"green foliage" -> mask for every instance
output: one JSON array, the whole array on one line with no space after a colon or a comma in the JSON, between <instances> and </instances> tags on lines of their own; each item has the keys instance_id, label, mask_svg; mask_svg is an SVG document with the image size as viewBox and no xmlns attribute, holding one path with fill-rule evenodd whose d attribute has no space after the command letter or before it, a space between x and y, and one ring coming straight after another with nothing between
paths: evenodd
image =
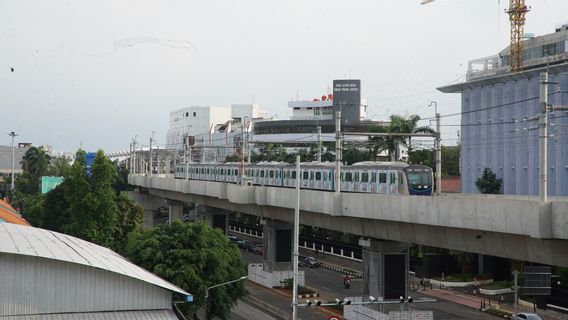
<instances>
[{"instance_id":1,"label":"green foliage","mask_svg":"<svg viewBox=\"0 0 568 320\"><path fill-rule=\"evenodd\" d=\"M486 167L483 172L482 177L478 178L475 184L481 193L486 194L499 194L502 186L502 179L498 179L491 169Z\"/></svg>"},{"instance_id":2,"label":"green foliage","mask_svg":"<svg viewBox=\"0 0 568 320\"><path fill-rule=\"evenodd\" d=\"M435 133L435 131L428 126L418 127L418 121L420 120L420 116L416 115L412 115L407 118L399 115L391 115L388 127L376 126L371 126L369 129L370 132L385 133ZM411 137L397 136L391 136L383 137L377 136L369 138L373 143L370 149L373 160L376 160L376 156L382 151L387 150L389 159L392 161L399 159L399 146L402 145L407 147L410 154L412 152L411 141Z\"/></svg>"},{"instance_id":3,"label":"green foliage","mask_svg":"<svg viewBox=\"0 0 568 320\"><path fill-rule=\"evenodd\" d=\"M450 255L457 261L458 265L460 265L462 274L470 274L473 272L473 268L472 263L474 258L474 254L470 253L459 251L450 250Z\"/></svg>"},{"instance_id":4,"label":"green foliage","mask_svg":"<svg viewBox=\"0 0 568 320\"><path fill-rule=\"evenodd\" d=\"M368 160L369 155L366 153L362 152L356 148L352 147L343 152L343 162L348 165L352 165L354 163L360 162Z\"/></svg>"},{"instance_id":5,"label":"green foliage","mask_svg":"<svg viewBox=\"0 0 568 320\"><path fill-rule=\"evenodd\" d=\"M102 150L98 151L93 162L91 176L87 173L86 154L83 150L79 150L76 155L76 160L71 168L70 173L63 184L65 197L68 205L69 221L63 228L66 233L113 249L121 252L125 250L127 234L140 227L143 217L143 211L124 196L120 196L116 189L117 171L116 167L104 154ZM60 204L65 208L65 204L62 200Z\"/></svg>"},{"instance_id":6,"label":"green foliage","mask_svg":"<svg viewBox=\"0 0 568 320\"><path fill-rule=\"evenodd\" d=\"M169 226L164 224L154 228L141 230L132 233L129 237L127 252L129 259L138 265L173 283L194 295L194 303L181 305L181 309L187 317L204 305L204 293L206 288L218 284L237 279L245 274L244 264L239 251L237 247L229 244L224 234L219 230L215 230L203 222L189 224L181 223L176 221ZM239 282L211 289L207 301L210 318L229 319L231 307L242 297L246 294L243 283Z\"/></svg>"},{"instance_id":7,"label":"green foliage","mask_svg":"<svg viewBox=\"0 0 568 320\"><path fill-rule=\"evenodd\" d=\"M133 202L124 194L120 194L116 199L117 211L117 222L113 239L113 249L121 254L126 253L126 248L128 240L128 236L131 232L139 230L143 223L143 208Z\"/></svg>"},{"instance_id":8,"label":"green foliage","mask_svg":"<svg viewBox=\"0 0 568 320\"><path fill-rule=\"evenodd\" d=\"M293 288L293 278L287 278L279 282L280 283L282 288L292 290ZM300 285L298 285L297 292L299 294L311 294L316 292L311 288Z\"/></svg>"},{"instance_id":9,"label":"green foliage","mask_svg":"<svg viewBox=\"0 0 568 320\"><path fill-rule=\"evenodd\" d=\"M37 176L41 176L46 174L50 164L50 157L43 148L31 147L26 152L21 162L22 167L23 171L32 175Z\"/></svg>"},{"instance_id":10,"label":"green foliage","mask_svg":"<svg viewBox=\"0 0 568 320\"><path fill-rule=\"evenodd\" d=\"M44 221L43 217L43 213L44 197L42 194L34 194L30 195L27 195L22 198L22 216L33 226L41 227Z\"/></svg>"},{"instance_id":11,"label":"green foliage","mask_svg":"<svg viewBox=\"0 0 568 320\"><path fill-rule=\"evenodd\" d=\"M442 146L441 152L442 154L442 176L460 176L460 158L461 146Z\"/></svg>"},{"instance_id":12,"label":"green foliage","mask_svg":"<svg viewBox=\"0 0 568 320\"><path fill-rule=\"evenodd\" d=\"M64 183L53 190L49 192L45 195L43 218L43 223L42 227L46 229L58 232L63 232L63 227L71 222L71 218L69 214L69 204L66 197Z\"/></svg>"},{"instance_id":13,"label":"green foliage","mask_svg":"<svg viewBox=\"0 0 568 320\"><path fill-rule=\"evenodd\" d=\"M63 158L56 158L51 160L51 164L48 170L47 174L50 176L60 176L64 177L68 175L70 172L70 168L71 168L67 159Z\"/></svg>"}]
</instances>

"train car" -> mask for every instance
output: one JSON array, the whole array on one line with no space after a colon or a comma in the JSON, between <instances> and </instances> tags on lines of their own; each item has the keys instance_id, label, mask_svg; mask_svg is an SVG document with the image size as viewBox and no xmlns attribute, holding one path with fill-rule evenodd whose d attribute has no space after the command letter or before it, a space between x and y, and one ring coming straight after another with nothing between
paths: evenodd
<instances>
[{"instance_id":1,"label":"train car","mask_svg":"<svg viewBox=\"0 0 568 320\"><path fill-rule=\"evenodd\" d=\"M341 192L411 195L431 195L433 182L432 168L421 165L411 165L401 162L375 162L368 161L356 163L350 166L343 166L341 172ZM335 191L335 164L329 162L319 163L315 162L301 163L300 177L296 177L296 165L281 162L263 162L256 164L244 164L244 177L254 185L296 188L296 179L300 179L300 188L330 191ZM241 183L241 163L190 163L177 165L174 174L175 178L223 182L236 184Z\"/></svg>"},{"instance_id":2,"label":"train car","mask_svg":"<svg viewBox=\"0 0 568 320\"><path fill-rule=\"evenodd\" d=\"M346 166L342 171L341 191L354 192L388 194L409 194L405 185L406 180L404 176L403 169L409 165L402 162L377 162L367 161L353 164L352 166Z\"/></svg>"},{"instance_id":3,"label":"train car","mask_svg":"<svg viewBox=\"0 0 568 320\"><path fill-rule=\"evenodd\" d=\"M409 165L403 169L406 176L407 182L408 194L413 195L432 195L433 189L433 175L432 168L424 165Z\"/></svg>"}]
</instances>

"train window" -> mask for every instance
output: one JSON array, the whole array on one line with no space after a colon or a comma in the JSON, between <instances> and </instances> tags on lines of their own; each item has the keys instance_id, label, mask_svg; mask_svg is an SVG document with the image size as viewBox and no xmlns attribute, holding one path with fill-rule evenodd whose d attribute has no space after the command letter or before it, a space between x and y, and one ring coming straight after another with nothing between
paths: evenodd
<instances>
[{"instance_id":1,"label":"train window","mask_svg":"<svg viewBox=\"0 0 568 320\"><path fill-rule=\"evenodd\" d=\"M395 184L397 179L396 178L396 174L394 173L390 173L390 184Z\"/></svg>"},{"instance_id":2,"label":"train window","mask_svg":"<svg viewBox=\"0 0 568 320\"><path fill-rule=\"evenodd\" d=\"M371 174L371 181L369 182L373 183L376 183L376 174L377 173L373 172Z\"/></svg>"},{"instance_id":3,"label":"train window","mask_svg":"<svg viewBox=\"0 0 568 320\"><path fill-rule=\"evenodd\" d=\"M383 173L379 173L379 183L386 183L387 181L387 177L386 173L382 172Z\"/></svg>"},{"instance_id":4,"label":"train window","mask_svg":"<svg viewBox=\"0 0 568 320\"><path fill-rule=\"evenodd\" d=\"M398 182L401 183L403 182L403 177L402 172L399 172L398 175Z\"/></svg>"},{"instance_id":5,"label":"train window","mask_svg":"<svg viewBox=\"0 0 568 320\"><path fill-rule=\"evenodd\" d=\"M310 173L310 180L314 180L314 173L312 170Z\"/></svg>"},{"instance_id":6,"label":"train window","mask_svg":"<svg viewBox=\"0 0 568 320\"><path fill-rule=\"evenodd\" d=\"M321 180L321 172L316 172L315 177L316 180L319 181Z\"/></svg>"},{"instance_id":7,"label":"train window","mask_svg":"<svg viewBox=\"0 0 568 320\"><path fill-rule=\"evenodd\" d=\"M323 176L323 180L326 181L327 181L327 175L324 171Z\"/></svg>"},{"instance_id":8,"label":"train window","mask_svg":"<svg viewBox=\"0 0 568 320\"><path fill-rule=\"evenodd\" d=\"M264 178L264 174L265 174L264 170L260 170L260 177L263 178Z\"/></svg>"},{"instance_id":9,"label":"train window","mask_svg":"<svg viewBox=\"0 0 568 320\"><path fill-rule=\"evenodd\" d=\"M296 171L292 171L291 174L291 179L296 179Z\"/></svg>"},{"instance_id":10,"label":"train window","mask_svg":"<svg viewBox=\"0 0 568 320\"><path fill-rule=\"evenodd\" d=\"M353 181L355 182L359 182L359 174L360 173L356 172L354 173L353 174Z\"/></svg>"},{"instance_id":11,"label":"train window","mask_svg":"<svg viewBox=\"0 0 568 320\"><path fill-rule=\"evenodd\" d=\"M275 178L277 178L278 180L279 176L279 171L275 171Z\"/></svg>"},{"instance_id":12,"label":"train window","mask_svg":"<svg viewBox=\"0 0 568 320\"><path fill-rule=\"evenodd\" d=\"M345 181L348 182L352 182L352 173L350 172L346 172L345 175Z\"/></svg>"},{"instance_id":13,"label":"train window","mask_svg":"<svg viewBox=\"0 0 568 320\"><path fill-rule=\"evenodd\" d=\"M303 174L303 178L301 179L308 180L309 176L309 172L308 171L304 171Z\"/></svg>"},{"instance_id":14,"label":"train window","mask_svg":"<svg viewBox=\"0 0 568 320\"><path fill-rule=\"evenodd\" d=\"M269 176L270 178L274 178L274 171L272 170L269 171Z\"/></svg>"},{"instance_id":15,"label":"train window","mask_svg":"<svg viewBox=\"0 0 568 320\"><path fill-rule=\"evenodd\" d=\"M363 172L361 175L361 182L367 183L368 181L369 183L369 174L367 172Z\"/></svg>"},{"instance_id":16,"label":"train window","mask_svg":"<svg viewBox=\"0 0 568 320\"><path fill-rule=\"evenodd\" d=\"M345 173L343 172L341 172L341 181L345 181Z\"/></svg>"},{"instance_id":17,"label":"train window","mask_svg":"<svg viewBox=\"0 0 568 320\"><path fill-rule=\"evenodd\" d=\"M328 174L329 179L327 180L332 181L333 180L332 178L332 174L331 170Z\"/></svg>"}]
</instances>

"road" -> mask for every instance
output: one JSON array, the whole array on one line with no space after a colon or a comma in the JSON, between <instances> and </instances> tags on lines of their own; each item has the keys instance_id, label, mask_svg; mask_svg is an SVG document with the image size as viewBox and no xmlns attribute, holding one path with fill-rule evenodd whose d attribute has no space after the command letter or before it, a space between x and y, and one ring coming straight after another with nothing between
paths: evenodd
<instances>
[{"instance_id":1,"label":"road","mask_svg":"<svg viewBox=\"0 0 568 320\"><path fill-rule=\"evenodd\" d=\"M351 289L345 289L343 286L343 275L338 272L321 268L311 269L302 267L299 269L305 271L305 275L306 285L318 290L321 296L321 301L333 301L335 298L342 299L347 296L358 296L362 295L362 279L352 279L351 284ZM434 313L434 319L447 320L463 320L470 319L493 320L497 319L496 317L461 305L451 303L443 300L436 301L438 302L424 303L412 303L411 309L420 310L432 310ZM241 251L244 260L248 263L257 263L262 262L262 257L248 252ZM418 292L410 293L416 301L422 298L430 298ZM399 310L400 305L388 305L393 310ZM328 319L323 313L321 319ZM289 305L289 301L285 302Z\"/></svg>"}]
</instances>

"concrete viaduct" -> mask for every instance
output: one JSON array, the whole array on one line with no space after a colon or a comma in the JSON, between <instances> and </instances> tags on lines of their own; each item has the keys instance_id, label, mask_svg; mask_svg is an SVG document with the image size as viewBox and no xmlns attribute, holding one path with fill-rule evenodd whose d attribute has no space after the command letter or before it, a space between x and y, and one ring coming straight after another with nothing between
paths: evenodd
<instances>
[{"instance_id":1,"label":"concrete viaduct","mask_svg":"<svg viewBox=\"0 0 568 320\"><path fill-rule=\"evenodd\" d=\"M417 244L558 266L568 267L568 199L560 199L542 203L536 198L494 195L450 194L429 197L349 193L339 193L310 190L301 190L300 224L304 224L359 235L364 238L389 240L395 243ZM150 196L234 212L240 212L258 216L268 220L293 222L296 189L261 186L245 186L220 182L174 179L172 175L129 175L128 182ZM375 250L390 250L391 245L379 245ZM385 292L374 292L380 296Z\"/></svg>"}]
</instances>

